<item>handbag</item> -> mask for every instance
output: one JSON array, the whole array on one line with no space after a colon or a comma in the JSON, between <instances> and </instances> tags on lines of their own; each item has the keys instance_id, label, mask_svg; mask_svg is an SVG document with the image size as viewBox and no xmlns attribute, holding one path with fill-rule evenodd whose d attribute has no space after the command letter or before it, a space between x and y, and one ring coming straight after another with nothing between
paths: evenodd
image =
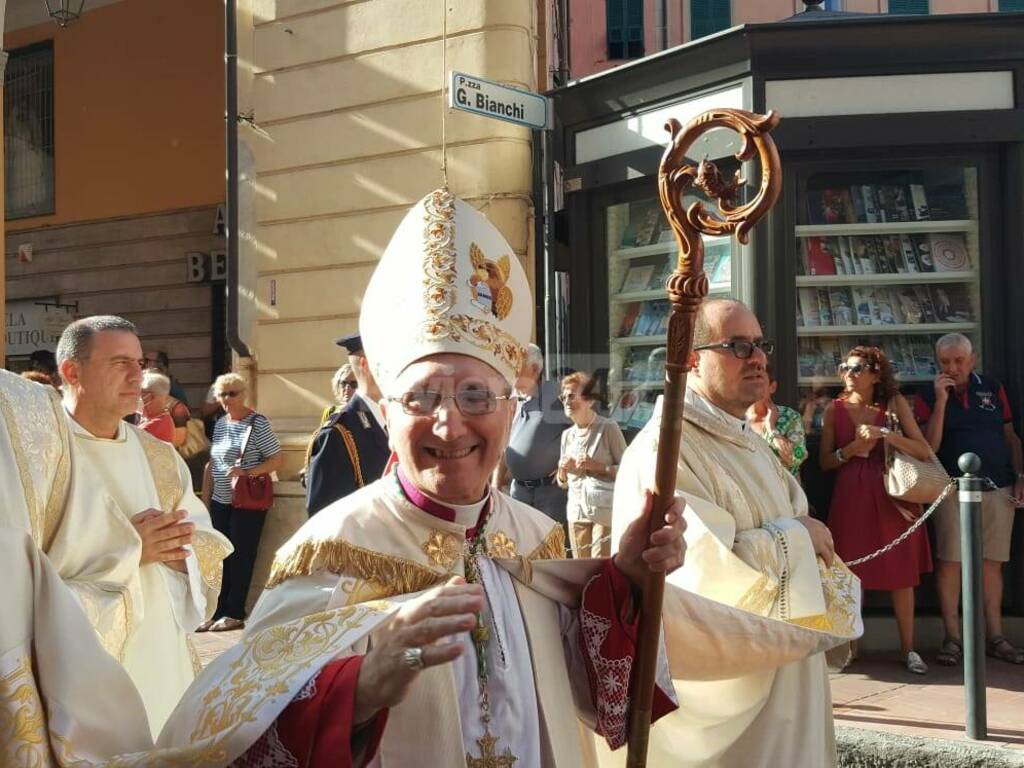
<instances>
[{"instance_id":1,"label":"handbag","mask_svg":"<svg viewBox=\"0 0 1024 768\"><path fill-rule=\"evenodd\" d=\"M210 444L205 432L205 426L202 420L195 418L190 418L186 425L186 440L178 449L179 454L186 459L192 458L209 450Z\"/></svg>"},{"instance_id":2,"label":"handbag","mask_svg":"<svg viewBox=\"0 0 1024 768\"><path fill-rule=\"evenodd\" d=\"M928 460L919 460L885 443L885 463L884 484L887 494L894 499L913 503L930 504L936 500L950 481L950 476L932 451ZM890 429L903 435L899 420L893 407L895 402L890 402L887 417Z\"/></svg>"},{"instance_id":3,"label":"handbag","mask_svg":"<svg viewBox=\"0 0 1024 768\"><path fill-rule=\"evenodd\" d=\"M232 492L231 506L237 509L261 512L266 512L272 506L274 498L273 487L273 481L269 475L237 476L231 478ZM240 467L248 445L253 429L253 422L258 414L254 414L243 438L238 460L234 463L236 467Z\"/></svg>"},{"instance_id":4,"label":"handbag","mask_svg":"<svg viewBox=\"0 0 1024 768\"><path fill-rule=\"evenodd\" d=\"M587 475L582 482L583 499L585 507L584 512L593 523L610 526L615 481ZM604 434L606 422L602 422L599 433L594 443L595 450Z\"/></svg>"}]
</instances>

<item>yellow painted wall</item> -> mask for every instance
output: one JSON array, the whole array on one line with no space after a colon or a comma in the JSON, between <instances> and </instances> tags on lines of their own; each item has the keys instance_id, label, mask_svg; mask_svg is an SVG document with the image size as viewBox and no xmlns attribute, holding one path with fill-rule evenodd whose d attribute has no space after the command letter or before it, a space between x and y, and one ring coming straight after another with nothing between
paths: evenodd
<instances>
[{"instance_id":1,"label":"yellow painted wall","mask_svg":"<svg viewBox=\"0 0 1024 768\"><path fill-rule=\"evenodd\" d=\"M258 405L280 432L304 436L330 397L329 377L347 356L332 340L357 328L362 295L374 266L407 208L441 183L442 0L276 0L253 0L239 18L249 20L249 29L240 30L240 68L245 69L239 109L254 111L258 130L242 129L241 138L255 156L255 202L242 230L251 230L251 256L256 259L256 327L248 330L256 358ZM497 224L532 275L531 143L528 130L466 113L447 113L448 168L451 191L478 206ZM536 89L535 0L448 0L447 67L528 89Z\"/></svg>"},{"instance_id":2,"label":"yellow painted wall","mask_svg":"<svg viewBox=\"0 0 1024 768\"><path fill-rule=\"evenodd\" d=\"M51 22L5 33L4 49L8 51L44 40L53 40L56 189L56 214L7 222L8 231L186 208L222 202L224 197L223 1L219 0L126 0L90 10L63 31Z\"/></svg>"}]
</instances>

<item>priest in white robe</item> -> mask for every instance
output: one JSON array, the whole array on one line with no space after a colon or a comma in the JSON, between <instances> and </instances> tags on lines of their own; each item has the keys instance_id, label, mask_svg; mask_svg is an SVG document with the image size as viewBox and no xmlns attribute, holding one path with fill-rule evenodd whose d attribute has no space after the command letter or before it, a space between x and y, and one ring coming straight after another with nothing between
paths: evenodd
<instances>
[{"instance_id":1,"label":"priest in white robe","mask_svg":"<svg viewBox=\"0 0 1024 768\"><path fill-rule=\"evenodd\" d=\"M808 517L808 502L799 484L781 465L763 439L750 430L743 420L748 406L764 396L768 383L765 368L770 347L755 316L739 301L720 300L704 303L698 316L688 378L677 474L677 490L685 500L687 554L684 566L668 577L670 594L672 586L778 621L855 637L862 632L858 611L819 610L822 598L831 606L856 605L860 584L834 556L831 536L825 524ZM697 768L774 768L792 765L831 767L836 761L830 691L823 652L778 667L712 681L698 681L675 676L680 709L651 729L650 764ZM612 541L622 533L643 490L652 483L660 424L660 400L657 412L625 452L616 483ZM725 646L735 641L724 631L711 641ZM610 756L604 763L609 766L624 764Z\"/></svg>"},{"instance_id":2,"label":"priest in white robe","mask_svg":"<svg viewBox=\"0 0 1024 768\"><path fill-rule=\"evenodd\" d=\"M30 524L36 542L79 601L108 653L124 665L142 698L154 738L199 669L187 635L212 611L219 591L222 559L232 550L226 539L212 528L207 511L193 492L189 470L174 448L122 420L136 409L141 383L141 346L133 325L121 318L98 316L75 321L63 332L56 355L65 384L63 405L52 399L42 407L60 411L57 429L68 432L68 452L58 458L60 483ZM22 400L10 389L3 397L8 430L28 437L28 422L39 417L28 399ZM17 439L17 468L30 471L35 460L29 439Z\"/></svg>"}]
</instances>

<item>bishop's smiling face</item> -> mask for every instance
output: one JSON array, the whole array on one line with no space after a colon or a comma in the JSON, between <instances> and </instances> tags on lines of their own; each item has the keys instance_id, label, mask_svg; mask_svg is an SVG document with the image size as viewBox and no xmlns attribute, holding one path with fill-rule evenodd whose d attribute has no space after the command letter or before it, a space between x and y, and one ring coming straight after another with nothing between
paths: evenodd
<instances>
[{"instance_id":1,"label":"bishop's smiling face","mask_svg":"<svg viewBox=\"0 0 1024 768\"><path fill-rule=\"evenodd\" d=\"M439 501L451 504L472 504L483 498L493 473L507 445L514 408L513 401L505 398L511 387L492 367L475 358L457 354L437 354L408 365L389 390L383 408L391 444L405 473L419 490ZM441 393L441 403L433 413L410 414L398 399L407 393L435 393ZM490 414L466 415L452 396L463 394L467 400L487 400L487 392L500 396ZM417 399L427 402L429 395Z\"/></svg>"}]
</instances>

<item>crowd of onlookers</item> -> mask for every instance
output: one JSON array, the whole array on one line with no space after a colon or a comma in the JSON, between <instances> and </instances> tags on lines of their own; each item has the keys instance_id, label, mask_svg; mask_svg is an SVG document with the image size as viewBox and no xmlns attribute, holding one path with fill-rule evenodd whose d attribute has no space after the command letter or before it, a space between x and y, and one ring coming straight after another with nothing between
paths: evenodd
<instances>
[{"instance_id":1,"label":"crowd of onlookers","mask_svg":"<svg viewBox=\"0 0 1024 768\"><path fill-rule=\"evenodd\" d=\"M746 426L768 444L785 470L798 479L808 457L807 430L820 430L818 466L835 477L827 517L837 553L845 562L867 556L901 536L923 512L922 506L891 498L884 484L888 455L898 451L922 461L936 455L951 477L958 476L957 457L968 451L978 454L995 487L983 495L983 578L989 655L1020 665L1024 654L1004 637L1001 618L1002 566L1008 561L1015 507L1024 506L1024 461L1004 388L999 382L977 371L970 339L950 333L936 343L936 361L941 374L910 403L900 392L893 368L882 348L855 345L837 369L838 395L798 411L773 401L778 385L770 362L766 368L769 384L766 396L749 407ZM574 371L556 381L544 381L542 350L531 344L515 388L518 401L506 452L493 483L564 524L573 556L592 557L610 555L614 482L627 443L618 423L602 414L596 378ZM140 428L176 447L189 464L216 528L229 538L236 550L224 563L223 587L215 616L200 629L224 630L241 627L265 515L232 506L233 485L246 476L271 476L282 464L281 446L267 419L246 404L246 380L232 372L218 377L194 413L164 351L145 352L140 409L133 419ZM357 334L338 341L349 351L349 362L338 369L331 382L335 402L321 414L321 427L312 438L304 472L309 514L381 476L389 454L383 421L376 408L376 389ZM961 663L962 643L959 626L960 540L957 495L951 493L933 514L935 552L923 526L894 549L853 568L865 589L888 592L898 624L902 661L911 672L925 674L928 667L914 647L915 590L922 574L934 570L946 635L936 661L950 665ZM33 354L24 377L60 389L54 354L42 351Z\"/></svg>"}]
</instances>

